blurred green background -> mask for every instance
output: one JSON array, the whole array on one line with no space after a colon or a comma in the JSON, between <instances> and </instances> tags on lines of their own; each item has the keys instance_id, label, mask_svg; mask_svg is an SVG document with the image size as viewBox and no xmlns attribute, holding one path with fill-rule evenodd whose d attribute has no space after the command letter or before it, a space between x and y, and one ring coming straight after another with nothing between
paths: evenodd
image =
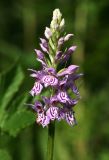
<instances>
[{"instance_id":1,"label":"blurred green background","mask_svg":"<svg viewBox=\"0 0 109 160\"><path fill-rule=\"evenodd\" d=\"M42 160L46 159L47 129L43 129L42 127L35 124L34 117L30 112L25 110L24 102L31 102L31 97L27 94L33 85L33 81L29 76L28 68L32 68L36 69L40 67L40 64L35 60L34 48L39 48L39 37L43 37L45 26L49 26L52 17L52 13L55 8L59 8L61 11L66 22L66 32L74 34L73 40L70 41L69 45L74 44L78 46L77 50L72 58L72 63L80 65L80 70L84 73L84 77L78 84L82 98L79 103L75 108L75 113L78 125L72 128L64 122L56 123L56 134L55 141L54 160L109 160L109 125L108 121L109 117L109 46L109 22L108 20L109 4L108 0L63 0L34 0L28 1L24 0L16 1L12 0L8 1L1 0L0 3L0 108L0 152L0 160Z\"/></svg>"}]
</instances>

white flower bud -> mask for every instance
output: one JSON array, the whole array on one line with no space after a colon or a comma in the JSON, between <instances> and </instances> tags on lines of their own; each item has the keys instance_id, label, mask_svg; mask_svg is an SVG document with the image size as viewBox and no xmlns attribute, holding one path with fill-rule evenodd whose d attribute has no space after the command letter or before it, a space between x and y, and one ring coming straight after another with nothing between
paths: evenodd
<instances>
[{"instance_id":1,"label":"white flower bud","mask_svg":"<svg viewBox=\"0 0 109 160\"><path fill-rule=\"evenodd\" d=\"M57 20L58 18L58 20L61 19L62 15L59 9L55 9L53 12L53 20Z\"/></svg>"},{"instance_id":2,"label":"white flower bud","mask_svg":"<svg viewBox=\"0 0 109 160\"><path fill-rule=\"evenodd\" d=\"M52 32L51 32L50 28L46 27L45 32L46 33L44 33L46 38L48 39L52 36Z\"/></svg>"},{"instance_id":3,"label":"white flower bud","mask_svg":"<svg viewBox=\"0 0 109 160\"><path fill-rule=\"evenodd\" d=\"M63 18L60 23L60 29L63 29L65 25L65 21L64 18Z\"/></svg>"},{"instance_id":4,"label":"white flower bud","mask_svg":"<svg viewBox=\"0 0 109 160\"><path fill-rule=\"evenodd\" d=\"M50 26L51 28L56 30L58 27L59 29L59 27L58 23L54 20L52 20Z\"/></svg>"},{"instance_id":5,"label":"white flower bud","mask_svg":"<svg viewBox=\"0 0 109 160\"><path fill-rule=\"evenodd\" d=\"M74 34L68 34L64 37L64 41L68 41Z\"/></svg>"}]
</instances>

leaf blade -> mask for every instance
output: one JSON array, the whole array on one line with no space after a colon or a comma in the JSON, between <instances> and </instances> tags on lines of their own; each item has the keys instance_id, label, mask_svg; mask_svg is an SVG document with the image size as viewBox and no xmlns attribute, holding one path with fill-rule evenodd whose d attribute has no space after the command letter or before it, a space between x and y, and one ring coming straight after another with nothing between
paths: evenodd
<instances>
[{"instance_id":1,"label":"leaf blade","mask_svg":"<svg viewBox=\"0 0 109 160\"><path fill-rule=\"evenodd\" d=\"M21 110L23 111L18 111L13 114L13 116L12 116L3 123L2 127L4 128L1 128L5 131L9 132L10 135L15 136L24 128L28 126L33 124L35 121L35 116L31 111L23 110L25 111Z\"/></svg>"},{"instance_id":2,"label":"leaf blade","mask_svg":"<svg viewBox=\"0 0 109 160\"><path fill-rule=\"evenodd\" d=\"M0 160L12 160L12 159L9 154L6 150L0 149Z\"/></svg>"}]
</instances>

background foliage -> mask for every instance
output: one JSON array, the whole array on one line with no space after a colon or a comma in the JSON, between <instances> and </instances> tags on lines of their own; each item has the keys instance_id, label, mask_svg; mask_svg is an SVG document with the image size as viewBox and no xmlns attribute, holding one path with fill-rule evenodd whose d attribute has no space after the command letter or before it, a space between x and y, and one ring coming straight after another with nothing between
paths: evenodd
<instances>
[{"instance_id":1,"label":"background foliage","mask_svg":"<svg viewBox=\"0 0 109 160\"><path fill-rule=\"evenodd\" d=\"M10 0L10 2L6 1L0 1L0 160L35 160L39 159L41 160L45 159L47 138L47 130L35 124L35 114L23 104L33 101L32 100L28 93L33 84L33 80L29 77L29 73L27 72L27 68L39 68L40 64L35 59L34 48L38 48L39 37L42 37L45 27L49 25L52 17L52 11L56 8L60 8L66 21L66 32L74 33L75 37L69 45L74 44L78 46L76 53L72 57L71 63L75 63L81 66L81 70L84 74L84 78L78 84L82 98L81 102L75 107L76 117L78 125L73 128L69 127L65 122L57 123L56 124L55 152L54 159L59 160L91 160L95 159L100 160L109 160L109 124L108 126L109 112L108 98L109 96L109 78L108 74L109 66L109 50L108 46L109 40L109 24L108 19L109 1L107 0L102 1L88 0L81 1L81 0L37 0L25 1L27 0L17 1Z\"/></svg>"}]
</instances>

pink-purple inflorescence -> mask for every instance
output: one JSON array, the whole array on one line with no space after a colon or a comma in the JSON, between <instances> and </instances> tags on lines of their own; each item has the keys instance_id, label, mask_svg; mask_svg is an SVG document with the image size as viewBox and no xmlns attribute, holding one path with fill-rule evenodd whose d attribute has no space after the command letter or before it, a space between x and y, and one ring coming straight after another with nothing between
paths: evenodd
<instances>
[{"instance_id":1,"label":"pink-purple inflorescence","mask_svg":"<svg viewBox=\"0 0 109 160\"><path fill-rule=\"evenodd\" d=\"M83 75L81 74L77 74L77 69L78 71L79 66L75 65L71 65L62 69L58 71L57 66L60 64L65 64L66 66L66 63L69 59L76 48L76 46L72 46L66 50L62 52L62 48L65 42L69 40L73 35L74 34L68 34L64 36L61 36L63 29L64 24L64 20L60 18L62 16L59 10L60 9L56 9L53 14L53 20L52 20L50 28L46 27L45 34L46 39L40 38L40 44L41 50L39 50L35 49L36 56L38 61L41 62L41 70L37 71L38 70L28 69L32 72L30 76L34 78L35 82L33 87L30 92L30 93L33 97L39 95L41 96L41 102L39 101L35 101L35 103L30 105L33 109L33 110L37 112L37 115L36 122L44 127L48 125L51 121L58 120L58 121L62 120L66 120L66 121L69 125L73 125L76 123L74 115L73 107L77 104L80 97L78 89L76 85L75 81ZM50 93L48 97L41 94L41 93L46 90L49 94ZM71 98L70 94L69 93L74 95L75 98Z\"/></svg>"}]
</instances>

